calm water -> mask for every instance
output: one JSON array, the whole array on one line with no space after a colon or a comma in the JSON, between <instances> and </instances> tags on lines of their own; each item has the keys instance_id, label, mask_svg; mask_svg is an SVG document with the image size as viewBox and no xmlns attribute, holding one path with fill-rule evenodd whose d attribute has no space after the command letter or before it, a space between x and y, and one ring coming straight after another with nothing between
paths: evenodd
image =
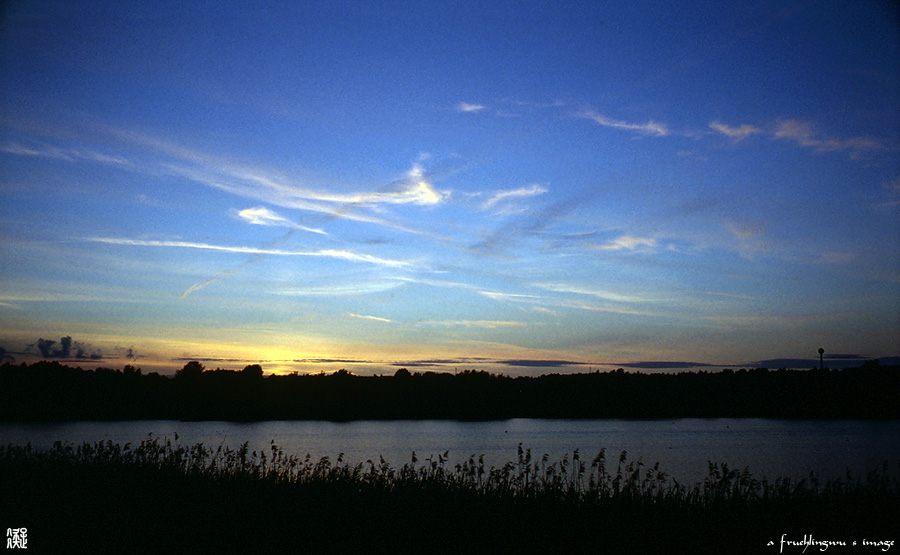
<instances>
[{"instance_id":1,"label":"calm water","mask_svg":"<svg viewBox=\"0 0 900 555\"><path fill-rule=\"evenodd\" d=\"M0 424L0 444L29 442L40 447L49 447L55 440L75 443L105 441L134 444L150 437L176 439L181 445L238 446L247 441L251 449L268 449L272 440L288 453L335 459L342 452L346 462L357 463L382 456L396 467L408 462L414 450L420 461L448 450L452 464L471 455L484 455L488 466L516 460L519 442L538 457L546 453L555 461L577 449L588 461L605 446L608 460L615 461L622 450L627 450L629 460L641 459L646 463L660 462L660 468L684 483L700 481L706 474L708 461L728 463L732 467L748 467L755 476L803 478L813 469L824 477L842 477L848 468L856 474L878 469L887 460L896 473L900 459L900 421L797 421L754 419L683 419L671 421L513 419L495 422L414 421L363 421L344 423L309 421L274 421L254 423L161 421L83 422L55 424Z\"/></svg>"}]
</instances>

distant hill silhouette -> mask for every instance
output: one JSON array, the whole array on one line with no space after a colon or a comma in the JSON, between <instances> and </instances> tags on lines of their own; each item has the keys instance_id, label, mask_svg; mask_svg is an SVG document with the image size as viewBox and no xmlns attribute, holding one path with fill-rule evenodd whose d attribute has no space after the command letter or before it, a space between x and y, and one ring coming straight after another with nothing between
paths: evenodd
<instances>
[{"instance_id":1,"label":"distant hill silhouette","mask_svg":"<svg viewBox=\"0 0 900 555\"><path fill-rule=\"evenodd\" d=\"M331 374L266 376L259 365L251 365L241 371L206 370L200 362L190 361L173 377L142 373L139 368L81 370L53 362L0 366L0 421L46 421L155 419L249 421L283 419L333 420L390 419L432 419L487 420L515 418L615 418L748 417L818 419L900 419L900 367L869 362L854 369L796 371L763 369L685 372L674 374L648 374L619 371L515 378L478 371L456 373L412 373L403 368L392 376L356 376L344 370Z\"/></svg>"}]
</instances>

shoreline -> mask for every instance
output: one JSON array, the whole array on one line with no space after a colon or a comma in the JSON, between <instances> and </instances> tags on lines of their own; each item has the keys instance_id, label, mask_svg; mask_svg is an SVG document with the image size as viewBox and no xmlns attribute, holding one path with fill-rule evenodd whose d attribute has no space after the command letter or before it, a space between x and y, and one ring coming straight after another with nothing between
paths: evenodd
<instances>
[{"instance_id":1,"label":"shoreline","mask_svg":"<svg viewBox=\"0 0 900 555\"><path fill-rule=\"evenodd\" d=\"M796 371L759 369L714 373L643 374L618 371L515 378L476 371L451 374L399 372L393 376L356 376L347 372L314 375L264 376L257 366L255 372L205 371L198 362L194 373L168 378L151 373L143 376L139 368L82 370L51 362L0 366L0 422L29 422L157 420L252 422L279 420L309 420L343 422L366 420L426 420L495 421L516 418L585 420L594 419L761 418L795 420L900 420L900 367L869 365L849 369Z\"/></svg>"}]
</instances>

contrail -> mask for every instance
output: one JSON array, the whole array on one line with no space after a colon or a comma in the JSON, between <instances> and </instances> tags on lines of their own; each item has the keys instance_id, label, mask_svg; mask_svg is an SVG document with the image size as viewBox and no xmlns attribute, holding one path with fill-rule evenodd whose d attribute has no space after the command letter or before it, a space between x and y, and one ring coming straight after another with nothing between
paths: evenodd
<instances>
[{"instance_id":1,"label":"contrail","mask_svg":"<svg viewBox=\"0 0 900 555\"><path fill-rule=\"evenodd\" d=\"M256 262L259 257L258 255L238 267L231 270L221 272L212 278L205 281L193 285L183 292L178 298L183 299L195 291L201 289L218 281L223 278L236 273L248 266Z\"/></svg>"},{"instance_id":2,"label":"contrail","mask_svg":"<svg viewBox=\"0 0 900 555\"><path fill-rule=\"evenodd\" d=\"M231 275L233 275L263 259L265 255L259 254L255 254L248 259L242 264L232 269L220 272L213 277L205 281L194 284L182 293L178 298L183 299L187 298L193 292L203 288ZM267 244L265 248L271 248L285 241L295 233L295 229L291 229L285 235L274 240Z\"/></svg>"}]
</instances>

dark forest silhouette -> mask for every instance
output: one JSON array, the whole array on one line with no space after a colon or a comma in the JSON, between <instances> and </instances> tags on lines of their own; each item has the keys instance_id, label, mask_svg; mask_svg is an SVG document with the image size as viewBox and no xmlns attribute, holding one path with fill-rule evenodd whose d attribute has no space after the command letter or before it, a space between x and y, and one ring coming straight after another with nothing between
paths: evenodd
<instances>
[{"instance_id":1,"label":"dark forest silhouette","mask_svg":"<svg viewBox=\"0 0 900 555\"><path fill-rule=\"evenodd\" d=\"M438 419L483 420L518 418L627 418L742 417L833 419L843 418L900 419L900 366L879 366L876 360L852 369L770 370L764 369L685 372L674 374L627 373L621 370L580 374L552 374L535 377L512 377L471 370L458 373L412 373L402 368L392 376L356 376L344 370L329 374L263 376L262 366L253 364L240 371L206 370L200 362L190 361L171 378L127 365L121 370L102 368L87 370L44 361L35 364L0 365L0 421L126 420L137 419L220 420L247 421L285 419L336 420L383 419Z\"/></svg>"}]
</instances>

